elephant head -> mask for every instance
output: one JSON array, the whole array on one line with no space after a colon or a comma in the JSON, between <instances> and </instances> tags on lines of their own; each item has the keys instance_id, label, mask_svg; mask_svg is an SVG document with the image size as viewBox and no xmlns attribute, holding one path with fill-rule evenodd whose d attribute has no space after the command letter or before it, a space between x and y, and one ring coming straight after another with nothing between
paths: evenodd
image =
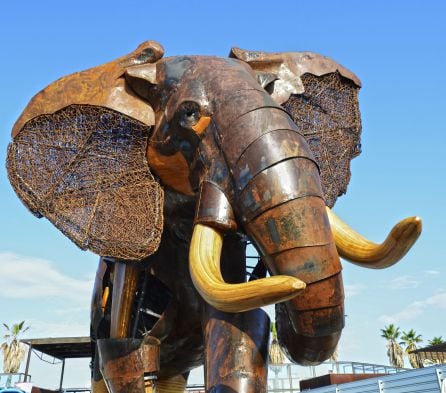
<instances>
[{"instance_id":1,"label":"elephant head","mask_svg":"<svg viewBox=\"0 0 446 393\"><path fill-rule=\"evenodd\" d=\"M270 54L233 49L229 58L197 56L162 57L162 49L158 43L146 42L131 54L108 64L63 78L39 93L32 101L14 126L12 143L9 148L8 167L11 182L21 199L37 216L45 216L79 246L107 256L138 261L154 253L158 246L163 228L163 187L196 200L194 227L190 248L190 273L197 290L209 304L225 312L241 312L277 302L279 340L294 360L303 363L314 363L325 359L333 352L344 324L343 291L339 254L355 263L372 268L386 267L398 261L414 243L420 232L422 222L415 217L398 224L383 244L377 245L358 235L329 210L338 195L344 193L349 179L349 160L359 153L360 121L356 98L360 83L355 75L330 59L311 53ZM234 284L225 283L220 270L219 257L225 233L236 231L247 234L262 256L272 277Z\"/></svg>"}]
</instances>

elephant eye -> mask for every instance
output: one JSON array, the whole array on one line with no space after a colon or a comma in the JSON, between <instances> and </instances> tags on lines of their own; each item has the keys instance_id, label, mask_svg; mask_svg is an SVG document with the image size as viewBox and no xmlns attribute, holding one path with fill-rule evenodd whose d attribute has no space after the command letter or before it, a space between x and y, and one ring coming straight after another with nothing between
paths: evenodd
<instances>
[{"instance_id":1,"label":"elephant eye","mask_svg":"<svg viewBox=\"0 0 446 393\"><path fill-rule=\"evenodd\" d=\"M179 123L182 127L190 129L192 127L199 121L200 117L200 108L198 104L194 102L187 101L187 102L182 103L179 109Z\"/></svg>"}]
</instances>

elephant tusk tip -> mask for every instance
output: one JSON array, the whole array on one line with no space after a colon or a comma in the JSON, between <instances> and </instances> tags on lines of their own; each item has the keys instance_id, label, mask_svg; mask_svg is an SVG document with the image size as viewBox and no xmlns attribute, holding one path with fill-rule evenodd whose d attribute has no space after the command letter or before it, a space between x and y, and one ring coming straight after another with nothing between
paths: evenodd
<instances>
[{"instance_id":1,"label":"elephant tusk tip","mask_svg":"<svg viewBox=\"0 0 446 393\"><path fill-rule=\"evenodd\" d=\"M306 288L306 283L300 280L296 279L294 279L294 281L291 286L297 291L295 292L303 290Z\"/></svg>"},{"instance_id":2,"label":"elephant tusk tip","mask_svg":"<svg viewBox=\"0 0 446 393\"><path fill-rule=\"evenodd\" d=\"M412 217L412 221L414 226L416 227L416 232L419 234L417 235L421 234L422 230L422 219L418 216L414 216L416 217Z\"/></svg>"},{"instance_id":3,"label":"elephant tusk tip","mask_svg":"<svg viewBox=\"0 0 446 393\"><path fill-rule=\"evenodd\" d=\"M417 240L420 235L422 231L422 220L418 215L413 217L409 217L403 220L395 226L394 230L396 233L395 239L399 239L404 238L408 240L408 244L413 244Z\"/></svg>"}]
</instances>

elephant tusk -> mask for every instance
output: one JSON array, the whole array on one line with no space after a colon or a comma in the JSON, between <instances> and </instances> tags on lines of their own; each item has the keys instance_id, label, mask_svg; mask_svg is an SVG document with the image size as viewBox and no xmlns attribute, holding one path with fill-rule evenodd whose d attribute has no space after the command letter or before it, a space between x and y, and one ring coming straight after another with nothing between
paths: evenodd
<instances>
[{"instance_id":1,"label":"elephant tusk","mask_svg":"<svg viewBox=\"0 0 446 393\"><path fill-rule=\"evenodd\" d=\"M421 233L422 227L422 220L418 217L410 217L403 220L395 225L383 243L379 244L370 241L359 234L344 222L334 213L327 207L327 212L335 242L340 257L353 263L363 267L375 269L381 269L391 266L399 261L409 250L418 238Z\"/></svg>"},{"instance_id":2,"label":"elephant tusk","mask_svg":"<svg viewBox=\"0 0 446 393\"><path fill-rule=\"evenodd\" d=\"M229 284L225 283L220 270L220 258L223 240L223 236L215 229L201 224L196 224L192 236L189 255L189 264L192 280L198 292L208 303L220 311L231 312L242 312L291 299L300 291L306 288L306 284L298 279L288 276L276 276L238 284Z\"/></svg>"}]
</instances>

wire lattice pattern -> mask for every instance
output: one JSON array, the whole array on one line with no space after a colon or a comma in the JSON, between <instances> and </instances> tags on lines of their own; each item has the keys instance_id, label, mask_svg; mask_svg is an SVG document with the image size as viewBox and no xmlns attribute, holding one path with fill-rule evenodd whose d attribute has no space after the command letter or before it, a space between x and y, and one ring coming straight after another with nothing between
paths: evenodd
<instances>
[{"instance_id":1,"label":"wire lattice pattern","mask_svg":"<svg viewBox=\"0 0 446 393\"><path fill-rule=\"evenodd\" d=\"M115 111L101 107L85 105L71 105L53 114L38 116L27 123L8 148L8 172L11 183L24 204L38 217L44 216L82 249L88 249L100 255L126 259L141 259L153 253L159 245L163 224L163 191L150 172L146 157L146 149L150 128L139 122Z\"/></svg>"},{"instance_id":2,"label":"wire lattice pattern","mask_svg":"<svg viewBox=\"0 0 446 393\"><path fill-rule=\"evenodd\" d=\"M303 74L302 79L305 89L303 94L293 94L283 106L291 115L305 137L320 167L322 188L327 206L332 207L336 201L337 197L345 193L350 179L350 161L360 153L361 122L358 101L358 87L348 79L335 72L320 77L310 74Z\"/></svg>"}]
</instances>

